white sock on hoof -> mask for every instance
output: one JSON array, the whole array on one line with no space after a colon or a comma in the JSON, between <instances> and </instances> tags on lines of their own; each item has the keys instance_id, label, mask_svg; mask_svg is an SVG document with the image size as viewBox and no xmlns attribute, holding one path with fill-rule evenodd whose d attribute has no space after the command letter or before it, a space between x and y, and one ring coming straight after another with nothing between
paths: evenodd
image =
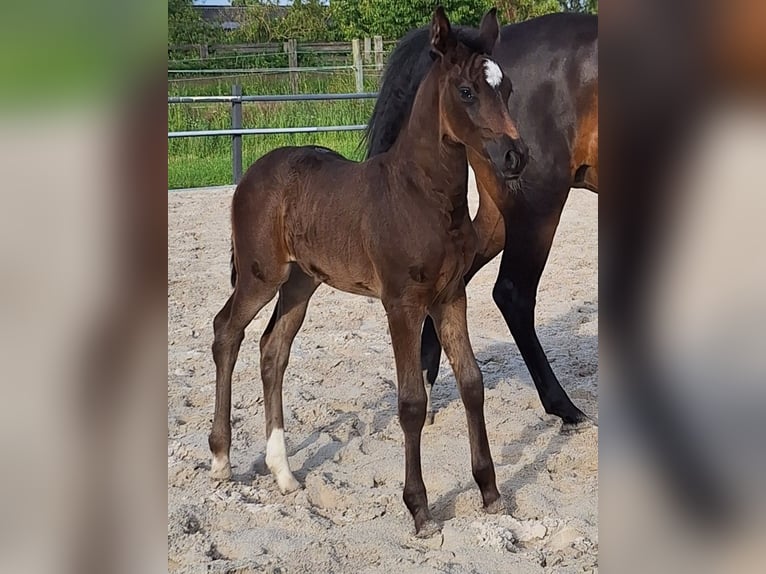
<instances>
[{"instance_id":1,"label":"white sock on hoof","mask_svg":"<svg viewBox=\"0 0 766 574\"><path fill-rule=\"evenodd\" d=\"M229 457L225 455L214 455L212 459L211 466L210 476L215 479L224 480L228 480L231 476L231 469Z\"/></svg>"},{"instance_id":2,"label":"white sock on hoof","mask_svg":"<svg viewBox=\"0 0 766 574\"><path fill-rule=\"evenodd\" d=\"M279 488L283 495L300 488L300 485L291 472L287 458L286 451L286 446L283 429L273 429L267 442L265 462L267 466L275 477Z\"/></svg>"},{"instance_id":3,"label":"white sock on hoof","mask_svg":"<svg viewBox=\"0 0 766 574\"><path fill-rule=\"evenodd\" d=\"M431 398L432 385L428 382L427 375L428 371L426 370L422 371L423 376L423 380L426 393L427 400L426 409L426 413L432 413L433 411L432 403Z\"/></svg>"}]
</instances>

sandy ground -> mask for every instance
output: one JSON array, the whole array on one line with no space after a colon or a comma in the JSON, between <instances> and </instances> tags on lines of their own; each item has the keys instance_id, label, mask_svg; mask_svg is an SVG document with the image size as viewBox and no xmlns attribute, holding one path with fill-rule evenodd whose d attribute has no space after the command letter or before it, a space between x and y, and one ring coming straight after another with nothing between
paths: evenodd
<instances>
[{"instance_id":1,"label":"sandy ground","mask_svg":"<svg viewBox=\"0 0 766 574\"><path fill-rule=\"evenodd\" d=\"M425 481L434 518L443 524L443 533L425 541L414 537L412 520L401 499L404 473L403 440L396 414L395 370L383 309L379 302L321 287L311 302L307 319L295 342L285 381L285 419L290 464L303 489L283 497L264 465L265 431L259 370L258 339L271 314L273 302L251 323L233 376L233 481L219 484L208 478L209 454L207 443L214 403L214 368L210 351L213 318L229 294L229 190L172 192L168 196L168 563L169 572L367 573L400 573L585 572L597 570L597 470L598 430L594 428L572 435L560 434L560 420L544 414L530 376L490 295L500 258L481 271L469 286L469 323L473 345L485 378L487 426L500 489L509 510L505 516L483 514L479 492L471 477L466 422L453 377L445 361L434 391L435 424L424 429L422 449ZM572 190L538 294L537 329L553 367L572 399L589 415L597 417L597 197L583 190Z\"/></svg>"}]
</instances>

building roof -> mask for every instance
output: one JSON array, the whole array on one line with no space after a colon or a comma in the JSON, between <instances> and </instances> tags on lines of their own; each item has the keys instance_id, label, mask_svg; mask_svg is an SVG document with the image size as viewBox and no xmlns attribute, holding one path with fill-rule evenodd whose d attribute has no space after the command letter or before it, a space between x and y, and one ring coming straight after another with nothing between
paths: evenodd
<instances>
[{"instance_id":1,"label":"building roof","mask_svg":"<svg viewBox=\"0 0 766 574\"><path fill-rule=\"evenodd\" d=\"M204 7L208 6L215 7L224 7L231 6L231 0L192 0L192 4L195 6Z\"/></svg>"}]
</instances>

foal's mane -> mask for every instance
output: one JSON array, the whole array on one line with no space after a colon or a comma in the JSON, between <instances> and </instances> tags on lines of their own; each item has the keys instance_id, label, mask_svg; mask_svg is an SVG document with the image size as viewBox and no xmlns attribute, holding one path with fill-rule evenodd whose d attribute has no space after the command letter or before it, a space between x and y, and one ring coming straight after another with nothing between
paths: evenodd
<instances>
[{"instance_id":1,"label":"foal's mane","mask_svg":"<svg viewBox=\"0 0 766 574\"><path fill-rule=\"evenodd\" d=\"M368 158L389 150L396 140L410 113L418 87L430 69L433 62L430 52L430 30L426 27L411 31L400 40L388 60L382 79L378 97L364 135ZM478 29L456 26L451 29L458 40L475 52L482 52Z\"/></svg>"}]
</instances>

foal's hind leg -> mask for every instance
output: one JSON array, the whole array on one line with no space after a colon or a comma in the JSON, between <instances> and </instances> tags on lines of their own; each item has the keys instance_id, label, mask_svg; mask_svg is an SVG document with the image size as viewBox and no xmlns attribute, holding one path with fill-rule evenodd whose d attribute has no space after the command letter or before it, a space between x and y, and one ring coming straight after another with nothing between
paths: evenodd
<instances>
[{"instance_id":1,"label":"foal's hind leg","mask_svg":"<svg viewBox=\"0 0 766 574\"><path fill-rule=\"evenodd\" d=\"M473 223L477 238L477 252L471 267L464 277L466 285L476 273L499 254L503 249L505 238L505 229L503 217L493 201L489 197L485 184L480 179L477 183L480 199L480 205ZM421 341L421 368L427 396L427 404L426 425L434 424L434 412L431 399L432 388L438 375L441 352L441 346L432 320L429 315L426 319L423 329Z\"/></svg>"},{"instance_id":2,"label":"foal's hind leg","mask_svg":"<svg viewBox=\"0 0 766 574\"><path fill-rule=\"evenodd\" d=\"M214 342L212 348L216 369L216 392L215 407L212 430L208 440L213 457L211 465L211 477L224 480L231 477L231 469L229 455L231 440L230 414L231 410L231 378L233 370L244 335L245 328L262 308L274 297L281 281L266 283L246 273L240 273L234 292L214 320Z\"/></svg>"},{"instance_id":3,"label":"foal's hind leg","mask_svg":"<svg viewBox=\"0 0 766 574\"><path fill-rule=\"evenodd\" d=\"M287 366L292 343L304 320L308 304L319 283L304 273L297 266L293 266L289 279L281 288L278 302L271 319L260 341L261 357L261 375L263 383L267 441L266 454L266 463L276 480L280 490L284 494L298 489L300 485L291 472L287 458L284 431L282 396L282 388L284 372Z\"/></svg>"},{"instance_id":4,"label":"foal's hind leg","mask_svg":"<svg viewBox=\"0 0 766 574\"><path fill-rule=\"evenodd\" d=\"M450 301L435 306L431 311L441 342L452 367L466 412L471 452L472 473L480 489L485 509L493 513L502 511L504 507L496 483L495 472L488 441L484 416L484 389L482 376L471 347L468 333L466 317L466 299L463 287L459 295Z\"/></svg>"}]
</instances>

